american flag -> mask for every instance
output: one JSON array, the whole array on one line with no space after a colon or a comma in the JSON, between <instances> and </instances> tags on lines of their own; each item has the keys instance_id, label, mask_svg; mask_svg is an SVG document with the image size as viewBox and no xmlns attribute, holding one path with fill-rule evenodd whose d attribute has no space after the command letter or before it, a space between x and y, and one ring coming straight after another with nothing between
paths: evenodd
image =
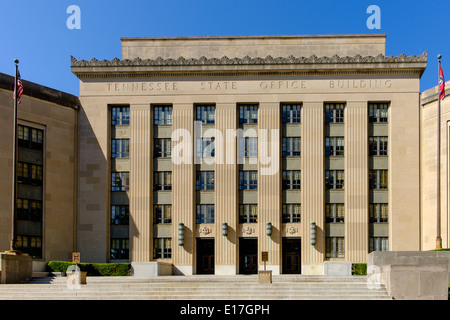
<instances>
[{"instance_id":1,"label":"american flag","mask_svg":"<svg viewBox=\"0 0 450 320\"><path fill-rule=\"evenodd\" d=\"M17 103L20 104L21 102L21 98L23 91L23 86L22 81L20 76L20 72L18 70L17 75L16 91L17 93ZM15 92L14 94L14 99L15 97Z\"/></svg>"}]
</instances>

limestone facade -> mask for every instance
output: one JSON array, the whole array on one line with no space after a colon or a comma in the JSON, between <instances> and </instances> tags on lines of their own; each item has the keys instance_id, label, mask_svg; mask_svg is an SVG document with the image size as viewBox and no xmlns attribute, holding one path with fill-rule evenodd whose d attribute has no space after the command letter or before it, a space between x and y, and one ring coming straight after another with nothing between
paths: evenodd
<instances>
[{"instance_id":1,"label":"limestone facade","mask_svg":"<svg viewBox=\"0 0 450 320\"><path fill-rule=\"evenodd\" d=\"M421 198L421 133L420 78L426 67L427 55L385 57L385 35L147 38L122 38L123 59L79 61L72 57L72 71L80 80L80 108L78 120L78 155L77 246L89 261L157 261L173 263L175 273L190 274L201 273L234 274L263 270L262 252L268 252L267 268L275 274L290 272L308 274L322 273L324 261L366 262L370 250L421 250L423 242L421 234L423 202ZM199 131L206 137L214 137L215 152L213 157L197 159ZM197 128L198 110L214 110L213 120ZM125 156L117 154L118 140L128 140L129 148ZM128 113L126 123L114 124L118 110ZM111 222L119 207L128 218L118 223ZM164 143L171 143L172 156L160 154ZM311 222L315 223L316 243L310 244ZM257 154L252 154L251 136L256 136ZM241 164L238 152L243 150L248 151ZM208 189L205 180L213 178L213 187ZM238 139L235 132L242 132L247 139ZM116 190L118 180L127 185ZM292 118L299 107L298 121Z\"/></svg>"}]
</instances>

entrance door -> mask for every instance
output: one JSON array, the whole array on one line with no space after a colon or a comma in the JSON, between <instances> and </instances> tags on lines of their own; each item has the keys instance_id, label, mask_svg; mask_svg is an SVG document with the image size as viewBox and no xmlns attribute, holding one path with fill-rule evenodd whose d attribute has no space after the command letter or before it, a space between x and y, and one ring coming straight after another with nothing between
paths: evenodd
<instances>
[{"instance_id":1,"label":"entrance door","mask_svg":"<svg viewBox=\"0 0 450 320\"><path fill-rule=\"evenodd\" d=\"M283 263L282 270L283 274L301 274L301 242L300 238L282 238L282 245Z\"/></svg>"},{"instance_id":2,"label":"entrance door","mask_svg":"<svg viewBox=\"0 0 450 320\"><path fill-rule=\"evenodd\" d=\"M197 238L197 274L214 274L214 239Z\"/></svg>"},{"instance_id":3,"label":"entrance door","mask_svg":"<svg viewBox=\"0 0 450 320\"><path fill-rule=\"evenodd\" d=\"M257 253L257 239L253 238L239 238L239 274L257 274L258 270Z\"/></svg>"}]
</instances>

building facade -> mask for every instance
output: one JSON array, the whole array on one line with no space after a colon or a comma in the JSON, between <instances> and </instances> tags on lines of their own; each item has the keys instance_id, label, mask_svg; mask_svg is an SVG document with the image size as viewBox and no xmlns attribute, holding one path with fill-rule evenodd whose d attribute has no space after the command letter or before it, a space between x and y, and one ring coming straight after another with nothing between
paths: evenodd
<instances>
[{"instance_id":1,"label":"building facade","mask_svg":"<svg viewBox=\"0 0 450 320\"><path fill-rule=\"evenodd\" d=\"M76 143L79 100L75 96L34 83L22 80L24 89L21 101L17 108L18 136L17 182L16 213L13 213L13 169L14 77L0 73L0 106L2 113L0 120L0 146L3 150L0 156L0 162L3 169L0 174L2 190L0 197L0 251L10 250L13 227L15 231L15 249L28 254L36 261L63 260L71 259L71 253L76 249L76 197L77 175L76 171L77 155L77 147Z\"/></svg>"},{"instance_id":2,"label":"building facade","mask_svg":"<svg viewBox=\"0 0 450 320\"><path fill-rule=\"evenodd\" d=\"M175 274L231 274L254 273L265 266L275 274L287 273L322 274L324 261L366 262L367 254L374 250L421 250L422 244L423 209L420 163L422 156L420 122L424 109L420 107L420 78L427 65L427 55L385 57L385 35L344 35L334 36L189 37L185 38L122 38L122 60L72 60L72 71L80 80L80 106L78 123L77 249L87 261L172 262ZM268 261L262 262L262 252L268 252Z\"/></svg>"}]
</instances>

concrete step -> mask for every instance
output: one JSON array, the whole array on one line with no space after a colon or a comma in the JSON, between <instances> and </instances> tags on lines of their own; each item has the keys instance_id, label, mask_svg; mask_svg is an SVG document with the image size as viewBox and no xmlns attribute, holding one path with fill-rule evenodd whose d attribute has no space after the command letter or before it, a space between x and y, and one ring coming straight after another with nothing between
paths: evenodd
<instances>
[{"instance_id":1,"label":"concrete step","mask_svg":"<svg viewBox=\"0 0 450 320\"><path fill-rule=\"evenodd\" d=\"M366 277L345 277L273 276L273 284L259 284L257 276L230 276L226 277L216 276L188 276L184 277L173 276L169 277L138 278L132 277L87 277L87 285L81 285L79 289L67 288L67 277L44 277L34 278L22 284L8 284L0 285L0 300L7 300L146 300L320 300L381 300L390 299L385 288L375 289L368 289Z\"/></svg>"}]
</instances>

